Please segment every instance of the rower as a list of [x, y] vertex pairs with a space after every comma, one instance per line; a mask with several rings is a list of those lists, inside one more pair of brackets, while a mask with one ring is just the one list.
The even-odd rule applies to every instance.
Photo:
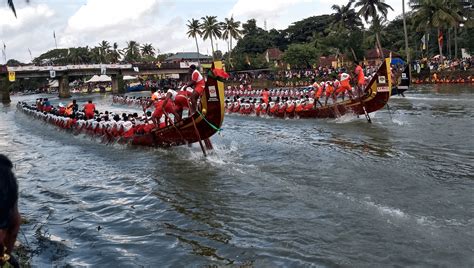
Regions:
[[319, 103], [321, 107], [323, 106], [321, 102], [319, 100], [323, 92], [323, 88], [319, 83], [318, 84], [314, 78], [312, 81], [312, 86], [314, 90], [314, 108], [316, 108], [316, 104]]
[[336, 96], [340, 94], [342, 94], [342, 99], [344, 102], [344, 97], [346, 92], [347, 92], [350, 98], [353, 99], [352, 87], [350, 85], [350, 79], [351, 79], [350, 75], [344, 72], [341, 72], [339, 75], [340, 81], [340, 85], [336, 92]]
[[194, 86], [194, 90], [191, 94], [190, 100], [191, 104], [190, 111], [193, 115], [197, 108], [197, 102], [198, 98], [200, 98], [204, 91], [205, 87], [205, 82], [204, 78], [201, 73], [197, 70], [195, 65], [193, 63], [189, 68], [189, 73], [191, 73], [191, 81], [186, 85], [189, 86]]
[[[165, 110], [165, 113], [167, 113], [171, 112], [174, 116], [174, 120], [177, 121], [181, 120], [181, 114], [180, 116], [177, 112], [176, 98], [178, 96], [178, 92], [172, 89], [168, 89], [163, 101], [163, 106]], [[182, 111], [182, 106], [181, 108], [181, 113]]]

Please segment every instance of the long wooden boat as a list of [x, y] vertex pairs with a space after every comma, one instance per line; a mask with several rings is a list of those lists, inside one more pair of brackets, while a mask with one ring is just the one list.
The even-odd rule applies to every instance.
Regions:
[[[224, 116], [224, 83], [208, 75], [205, 90], [201, 99], [200, 110], [189, 117], [166, 127], [155, 130], [147, 134], [141, 135], [135, 135], [132, 140], [132, 144], [136, 145], [153, 146], [171, 146], [187, 144], [198, 142], [202, 140], [207, 140], [219, 130], [223, 122]], [[222, 62], [214, 62], [211, 69], [217, 68], [222, 69]]]
[[404, 92], [408, 90], [410, 86], [411, 80], [409, 69], [409, 68], [408, 64], [404, 69], [402, 73], [401, 72], [400, 82], [398, 85], [394, 85], [392, 88], [391, 96], [392, 95], [400, 95], [404, 97]]
[[248, 103], [243, 105], [248, 107], [242, 111], [239, 106], [237, 109], [232, 109], [229, 103], [226, 110], [227, 113], [251, 114], [259, 116], [264, 114], [270, 116], [282, 118], [290, 118], [294, 117], [305, 118], [333, 118], [350, 113], [357, 115], [365, 115], [370, 123], [370, 118], [367, 113], [374, 112], [384, 107], [388, 101], [391, 95], [392, 84], [391, 77], [390, 62], [388, 58], [382, 62], [377, 71], [367, 85], [360, 97], [355, 97], [355, 98], [333, 104], [315, 108], [312, 105], [308, 108], [301, 110], [294, 109], [289, 111], [283, 107], [273, 110], [268, 107], [263, 108], [266, 110], [261, 111], [253, 105]]
[[[106, 142], [117, 140], [126, 143], [130, 143], [134, 145], [157, 147], [164, 147], [175, 146], [199, 142], [204, 152], [202, 140], [208, 149], [212, 148], [209, 138], [219, 131], [224, 119], [224, 84], [215, 77], [208, 76], [206, 83], [205, 90], [201, 98], [200, 105], [198, 111], [190, 116], [170, 125], [159, 128], [149, 125], [146, 131], [136, 129], [136, 130], [121, 131], [116, 129], [112, 131], [101, 129], [97, 131], [98, 127], [80, 126], [76, 120], [72, 118], [54, 116], [43, 113], [39, 113], [24, 104], [19, 103], [18, 108], [28, 114], [44, 120], [59, 127], [73, 131], [75, 134], [84, 133], [96, 136], [103, 137]], [[211, 69], [218, 68], [223, 68], [221, 62], [214, 62]]]

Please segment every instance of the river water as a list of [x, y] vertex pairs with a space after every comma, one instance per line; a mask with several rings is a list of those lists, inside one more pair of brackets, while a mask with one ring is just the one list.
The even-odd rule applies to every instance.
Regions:
[[[37, 96], [14, 97], [12, 106], [0, 106], [0, 152], [6, 154], [13, 160], [21, 191], [20, 211], [27, 220], [18, 239], [32, 250], [32, 265], [116, 267], [127, 266], [176, 267], [218, 265], [269, 267], [368, 267], [415, 266], [473, 267], [474, 261], [474, 86], [418, 86], [405, 94], [406, 98], [395, 96], [389, 101], [391, 112], [385, 109], [371, 114], [373, 123], [369, 125], [363, 117], [347, 116], [337, 119], [294, 120], [269, 119], [234, 115], [225, 117], [222, 134], [211, 137], [216, 149], [207, 159], [203, 157], [198, 146], [167, 149], [138, 148], [121, 145], [105, 145], [85, 136], [74, 136], [26, 116], [16, 111], [15, 104], [18, 100], [34, 100]], [[99, 106], [111, 110], [125, 109], [111, 104], [111, 96], [93, 95]], [[76, 97], [82, 102], [88, 97]]]

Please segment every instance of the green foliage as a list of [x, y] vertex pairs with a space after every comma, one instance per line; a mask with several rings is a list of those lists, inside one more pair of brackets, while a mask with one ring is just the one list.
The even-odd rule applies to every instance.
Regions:
[[6, 63], [7, 66], [19, 66], [23, 65], [23, 63], [17, 60], [13, 59], [9, 59]]
[[313, 45], [309, 44], [291, 44], [285, 52], [283, 56], [283, 60], [287, 63], [291, 65], [292, 68], [311, 68], [313, 64], [316, 64], [318, 58], [318, 54], [316, 49]]
[[295, 22], [291, 25], [285, 30], [283, 32], [284, 37], [288, 40], [289, 43], [304, 43], [312, 41], [315, 35], [321, 36], [325, 37], [330, 26], [334, 20], [333, 15], [321, 15], [307, 18], [300, 21]]

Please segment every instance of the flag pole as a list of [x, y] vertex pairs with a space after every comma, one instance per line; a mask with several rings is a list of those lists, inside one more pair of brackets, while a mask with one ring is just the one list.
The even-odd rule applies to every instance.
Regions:
[[53, 31], [53, 35], [55, 42], [56, 50], [58, 47], [57, 46], [57, 42], [56, 38], [55, 31]]

